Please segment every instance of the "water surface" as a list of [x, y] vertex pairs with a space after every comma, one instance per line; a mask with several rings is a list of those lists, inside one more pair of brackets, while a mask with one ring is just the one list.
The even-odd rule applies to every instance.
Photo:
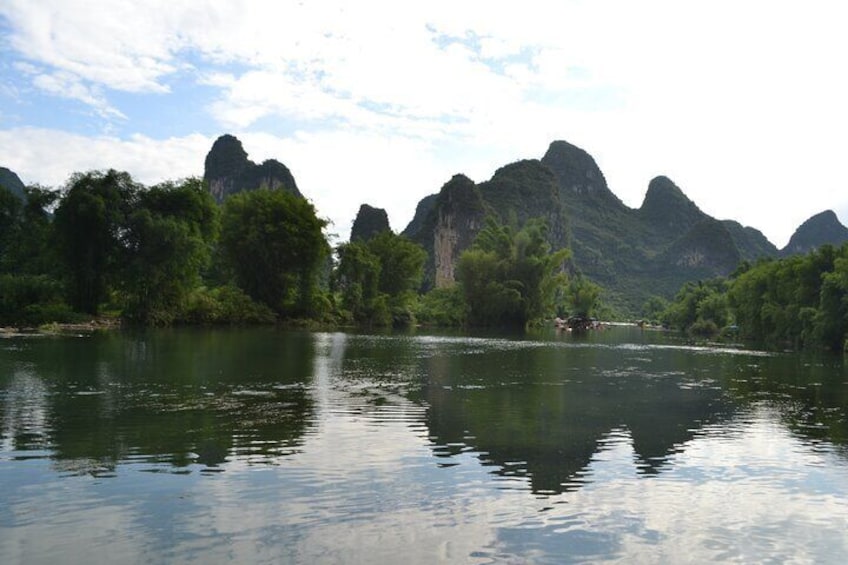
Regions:
[[623, 327], [582, 337], [546, 332], [526, 336], [374, 335], [248, 330], [179, 330], [66, 337], [21, 337], [0, 339], [0, 563], [160, 563], [171, 562], [430, 563], [705, 562], [712, 561], [841, 563], [848, 548], [848, 377], [842, 357], [766, 353], [735, 348], [691, 345], [665, 334]]

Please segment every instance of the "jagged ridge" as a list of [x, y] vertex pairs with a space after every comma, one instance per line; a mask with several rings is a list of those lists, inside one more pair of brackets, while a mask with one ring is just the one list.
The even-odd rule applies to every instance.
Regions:
[[229, 195], [245, 190], [253, 190], [261, 188], [283, 189], [302, 197], [294, 178], [289, 169], [282, 163], [274, 159], [269, 159], [258, 165], [249, 159], [239, 139], [226, 133], [216, 140], [205, 158], [204, 179], [217, 202], [221, 203]]
[[[741, 260], [777, 256], [778, 250], [759, 231], [730, 220], [719, 221], [700, 210], [671, 179], [659, 175], [650, 181], [642, 207], [630, 209], [609, 189], [603, 174], [590, 154], [578, 147], [565, 141], [554, 141], [541, 160], [520, 161], [498, 169], [489, 181], [476, 185], [466, 177], [458, 175], [445, 184], [438, 196], [432, 194], [420, 202], [414, 219], [403, 232], [424, 245], [431, 257], [428, 284], [438, 286], [452, 283], [453, 266], [460, 253], [471, 244], [485, 214], [493, 213], [505, 220], [545, 216], [551, 226], [551, 242], [554, 249], [569, 245], [573, 248], [575, 266], [605, 288], [607, 301], [621, 311], [636, 313], [651, 295], [670, 297], [688, 280], [730, 274]], [[805, 241], [815, 245], [848, 241], [848, 229], [841, 225], [834, 215], [826, 215], [794, 239], [794, 251], [809, 250]]]

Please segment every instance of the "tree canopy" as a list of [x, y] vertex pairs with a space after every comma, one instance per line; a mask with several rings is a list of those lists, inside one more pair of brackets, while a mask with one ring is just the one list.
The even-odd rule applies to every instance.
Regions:
[[336, 278], [336, 285], [341, 294], [342, 307], [349, 312], [354, 320], [375, 325], [407, 325], [414, 320], [413, 308], [417, 294], [417, 289], [421, 282], [426, 253], [422, 247], [403, 236], [397, 235], [390, 231], [382, 231], [365, 241], [359, 240], [340, 245], [338, 251], [339, 261]]
[[74, 175], [69, 182], [56, 212], [55, 221], [55, 231], [69, 291], [71, 306], [82, 312], [97, 314], [110, 289], [118, 280], [120, 270], [126, 259], [126, 249], [127, 221], [134, 205], [140, 188], [127, 173], [110, 170], [104, 173], [97, 171]]
[[687, 283], [661, 316], [666, 325], [702, 335], [714, 335], [724, 328], [732, 328], [735, 336], [769, 347], [818, 348], [837, 350], [846, 348], [848, 335], [848, 243], [840, 248], [825, 245], [805, 255], [795, 255], [781, 259], [766, 259], [755, 264], [743, 263], [730, 277]]
[[[422, 246], [387, 229], [337, 247], [337, 262], [333, 264], [324, 230], [326, 222], [318, 217], [312, 203], [289, 191], [259, 188], [237, 193], [218, 206], [202, 180], [188, 179], [146, 187], [134, 181], [128, 173], [112, 170], [74, 174], [60, 193], [37, 186], [25, 187], [20, 195], [0, 186], [0, 323], [34, 323], [63, 319], [82, 313], [95, 316], [105, 308], [127, 320], [144, 324], [197, 323], [265, 323], [282, 318], [306, 318], [377, 325], [410, 325], [421, 319], [429, 323], [493, 326], [524, 326], [538, 319], [563, 313], [586, 316], [597, 310], [600, 287], [578, 272], [565, 275], [569, 249], [552, 252], [547, 221], [534, 217], [519, 228], [515, 214], [507, 224], [487, 216], [472, 246], [459, 257], [456, 284], [419, 297], [426, 254]], [[671, 303], [656, 298], [646, 303], [646, 310], [669, 326], [707, 337], [731, 330], [732, 336], [774, 347], [845, 349], [848, 335], [848, 244], [838, 248], [825, 244], [809, 254], [742, 264], [728, 277], [686, 282]]]
[[170, 323], [183, 308], [190, 291], [200, 284], [201, 273], [208, 267], [211, 256], [211, 248], [217, 235], [218, 225], [218, 209], [212, 197], [198, 179], [189, 179], [180, 183], [164, 183], [139, 193], [137, 204], [127, 218], [125, 239], [127, 260], [123, 267], [121, 287], [127, 294], [127, 305], [125, 314], [128, 318], [147, 323]]
[[329, 247], [323, 232], [326, 222], [317, 217], [313, 205], [303, 198], [282, 190], [261, 189], [234, 194], [224, 202], [220, 242], [224, 258], [232, 268], [238, 285], [251, 297], [267, 305], [282, 316], [305, 316], [313, 313], [316, 306], [316, 291], [321, 265], [329, 253]]
[[541, 219], [530, 219], [519, 231], [508, 224], [501, 224], [495, 218], [487, 217], [484, 227], [479, 233], [472, 247], [461, 254], [457, 269], [457, 278], [468, 306], [469, 323], [473, 325], [485, 325], [524, 326], [532, 320], [553, 312], [556, 291], [566, 283], [562, 265], [571, 254], [567, 248], [553, 253], [547, 240], [547, 223]]

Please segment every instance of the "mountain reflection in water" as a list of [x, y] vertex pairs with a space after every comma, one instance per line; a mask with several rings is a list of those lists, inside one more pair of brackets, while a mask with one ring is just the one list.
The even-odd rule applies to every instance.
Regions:
[[[65, 560], [79, 563], [109, 552], [118, 560], [315, 561], [364, 562], [408, 553], [410, 561], [551, 562], [618, 560], [675, 561], [683, 553], [695, 559], [831, 561], [848, 549], [843, 533], [848, 526], [848, 379], [842, 358], [687, 345], [666, 334], [624, 327], [580, 337], [543, 332], [530, 336], [386, 335], [290, 332], [267, 329], [122, 332], [84, 337], [8, 338], [0, 341], [0, 474], [6, 487], [0, 495], [0, 562]], [[124, 534], [108, 536], [60, 520], [50, 507], [60, 507], [79, 523], [107, 521], [124, 524]]]

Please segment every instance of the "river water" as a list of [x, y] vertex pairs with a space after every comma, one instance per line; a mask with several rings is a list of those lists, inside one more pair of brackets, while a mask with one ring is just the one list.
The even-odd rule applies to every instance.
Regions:
[[573, 562], [672, 563], [843, 563], [848, 551], [848, 373], [842, 356], [760, 352], [731, 347], [693, 345], [666, 333], [618, 327], [582, 336], [544, 331], [527, 335], [467, 335], [312, 333], [268, 329], [119, 332], [90, 336], [0, 338], [0, 563], [569, 563]]

